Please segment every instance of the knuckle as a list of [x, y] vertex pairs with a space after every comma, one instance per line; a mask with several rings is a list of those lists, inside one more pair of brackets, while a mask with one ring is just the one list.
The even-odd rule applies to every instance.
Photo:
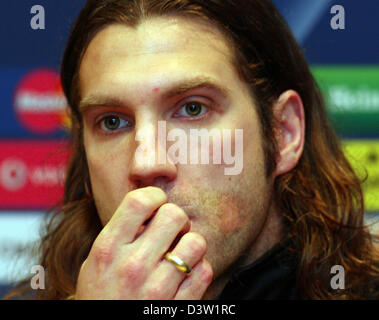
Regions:
[[206, 241], [204, 237], [197, 233], [191, 232], [189, 232], [183, 236], [184, 241], [186, 241], [194, 256], [201, 256], [205, 253], [207, 246]]
[[129, 256], [128, 260], [123, 263], [118, 267], [117, 272], [118, 277], [123, 280], [125, 287], [132, 288], [136, 285], [138, 285], [145, 281], [146, 277], [146, 273], [145, 262], [139, 255], [134, 255], [130, 257]]
[[161, 189], [157, 187], [151, 186], [145, 188], [149, 195], [154, 201], [159, 202], [167, 202], [167, 196], [165, 192]]
[[145, 293], [146, 299], [151, 300], [158, 300], [162, 298], [163, 296], [163, 291], [161, 287], [157, 285], [153, 285], [155, 286], [149, 286], [151, 287], [147, 288]]
[[106, 265], [110, 265], [113, 260], [114, 256], [113, 241], [107, 237], [105, 236], [101, 236], [96, 239], [93, 246], [92, 250], [92, 254], [97, 264]]
[[171, 203], [166, 203], [168, 204], [164, 204], [161, 208], [161, 212], [165, 218], [165, 219], [169, 220], [169, 223], [173, 223], [177, 225], [185, 225], [189, 219], [186, 213], [180, 208], [176, 205]]
[[126, 204], [128, 208], [134, 211], [142, 211], [146, 209], [147, 205], [146, 201], [145, 201], [144, 197], [137, 193], [138, 192], [132, 191], [135, 193], [131, 193], [127, 195], [127, 197]]
[[148, 187], [146, 188], [142, 188], [131, 191], [126, 197], [126, 201], [128, 206], [136, 210], [142, 210], [151, 209], [156, 206], [163, 202], [167, 201], [167, 196], [162, 189], [155, 187]]
[[204, 262], [202, 277], [203, 282], [207, 284], [211, 283], [213, 279], [213, 270], [210, 264], [206, 262], [205, 264]]

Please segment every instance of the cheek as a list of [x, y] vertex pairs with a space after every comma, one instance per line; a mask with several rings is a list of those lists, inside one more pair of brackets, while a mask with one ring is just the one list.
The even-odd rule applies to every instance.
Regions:
[[84, 143], [87, 160], [90, 171], [92, 177], [97, 179], [112, 180], [119, 176], [124, 174], [129, 165], [130, 160], [127, 151], [130, 147], [130, 143], [128, 138], [124, 139], [122, 136], [114, 138], [106, 137], [97, 138], [91, 135], [85, 136], [84, 137]]
[[218, 210], [217, 218], [215, 221], [215, 225], [219, 231], [225, 234], [230, 234], [235, 232], [240, 229], [244, 226], [244, 221], [241, 210], [239, 210], [237, 201], [229, 199], [227, 200], [221, 200], [218, 206]]
[[238, 213], [234, 211], [231, 211], [224, 213], [221, 215], [219, 225], [218, 223], [219, 230], [225, 234], [230, 234], [235, 232], [240, 229], [243, 225], [243, 221]]
[[118, 150], [117, 146], [103, 145], [99, 146], [99, 144], [91, 143], [87, 139], [85, 147], [90, 176], [91, 185], [94, 198], [97, 209], [102, 222], [108, 221], [127, 192], [128, 188], [127, 183], [127, 175], [128, 161], [126, 158], [126, 152], [123, 153]]
[[114, 156], [105, 149], [107, 148], [96, 147], [95, 144], [87, 144], [86, 149], [85, 147], [86, 152], [87, 160], [92, 183], [94, 188], [97, 185], [99, 180], [105, 180], [113, 174], [111, 168], [115, 166], [114, 160]]

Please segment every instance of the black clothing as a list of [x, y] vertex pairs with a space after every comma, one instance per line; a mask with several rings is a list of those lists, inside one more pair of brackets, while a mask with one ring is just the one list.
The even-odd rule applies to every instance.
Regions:
[[293, 300], [298, 299], [296, 284], [296, 272], [298, 264], [298, 260], [297, 255], [289, 250], [292, 246], [289, 239], [275, 246], [260, 258], [251, 264], [236, 270], [232, 275], [231, 279], [227, 284], [218, 299], [223, 300], [251, 300], [255, 299], [262, 300]]

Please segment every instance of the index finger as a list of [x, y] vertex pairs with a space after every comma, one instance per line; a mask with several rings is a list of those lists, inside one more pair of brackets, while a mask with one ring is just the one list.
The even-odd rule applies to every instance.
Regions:
[[145, 221], [149, 219], [156, 210], [168, 201], [166, 193], [162, 189], [155, 187], [145, 187], [128, 192], [112, 217], [104, 228], [106, 232], [111, 232], [115, 237], [119, 238], [122, 243], [129, 243], [133, 241], [139, 229]]

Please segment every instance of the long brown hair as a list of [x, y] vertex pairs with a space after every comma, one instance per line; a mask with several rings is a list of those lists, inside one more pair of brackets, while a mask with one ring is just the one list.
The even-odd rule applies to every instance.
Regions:
[[[364, 207], [361, 183], [343, 154], [338, 138], [329, 125], [322, 97], [300, 49], [284, 20], [269, 0], [247, 0], [242, 3], [234, 0], [89, 0], [80, 14], [72, 31], [63, 59], [61, 76], [63, 87], [71, 109], [72, 121], [72, 150], [67, 175], [63, 204], [58, 208], [47, 226], [47, 232], [41, 243], [41, 264], [47, 269], [46, 290], [39, 290], [37, 298], [52, 299], [63, 299], [75, 292], [76, 280], [82, 263], [86, 258], [101, 227], [93, 200], [86, 192], [86, 186], [90, 188], [89, 176], [82, 138], [82, 120], [78, 109], [79, 93], [78, 72], [82, 57], [89, 43], [99, 30], [110, 24], [121, 23], [132, 27], [151, 16], [176, 15], [202, 19], [215, 24], [233, 45], [235, 53], [235, 66], [241, 77], [250, 87], [252, 96], [256, 102], [263, 136], [267, 176], [275, 170], [277, 150], [272, 106], [281, 93], [289, 89], [296, 90], [301, 96], [305, 110], [306, 133], [304, 153], [295, 169], [278, 177], [275, 182], [275, 195], [289, 234], [296, 244], [300, 260], [297, 276], [299, 297], [313, 299], [348, 299], [373, 297], [379, 293], [368, 290], [378, 278], [378, 258], [374, 256], [372, 237], [363, 225]], [[345, 290], [335, 290], [330, 287], [331, 269], [332, 265], [342, 265], [346, 273]]]

